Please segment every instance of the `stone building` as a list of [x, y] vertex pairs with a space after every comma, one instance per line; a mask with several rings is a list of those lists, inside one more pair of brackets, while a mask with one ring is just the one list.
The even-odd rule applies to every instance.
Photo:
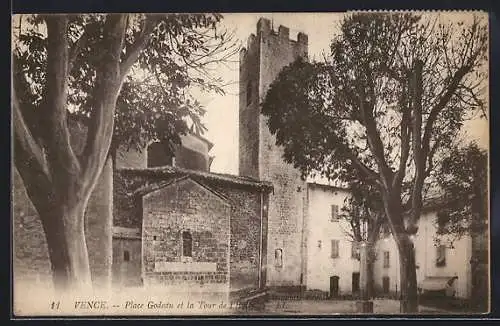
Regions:
[[[257, 33], [250, 36], [247, 45], [240, 54], [239, 141], [239, 175], [210, 173], [212, 158], [209, 154], [212, 144], [202, 137], [194, 135], [181, 136], [182, 146], [176, 148], [174, 155], [169, 155], [162, 143], [152, 143], [143, 151], [119, 149], [108, 161], [87, 208], [86, 230], [93, 281], [98, 286], [112, 285], [120, 289], [131, 287], [168, 287], [180, 291], [235, 292], [267, 287], [276, 292], [282, 290], [289, 294], [294, 291], [319, 290], [334, 296], [355, 293], [359, 290], [359, 263], [352, 243], [345, 233], [350, 226], [339, 218], [339, 213], [349, 192], [345, 188], [315, 180], [302, 180], [299, 171], [283, 161], [283, 150], [277, 146], [260, 111], [259, 105], [270, 85], [282, 68], [301, 56], [307, 57], [309, 37], [301, 32], [292, 40], [288, 28], [281, 26], [274, 32], [268, 19], [260, 19], [257, 24]], [[39, 219], [27, 196], [18, 173], [14, 170], [13, 179], [14, 275], [17, 280], [49, 284], [51, 275], [46, 242]], [[437, 252], [431, 239], [435, 232], [433, 221], [438, 208], [427, 209], [420, 220], [421, 228], [415, 240], [418, 266], [417, 275], [423, 289], [432, 277], [458, 278], [453, 284], [458, 296], [471, 296], [472, 271], [469, 263], [471, 251], [485, 241], [461, 240], [454, 249], [446, 249], [446, 266], [434, 266]], [[375, 283], [379, 293], [397, 293], [399, 284], [398, 255], [394, 242], [389, 238], [377, 242], [377, 260], [375, 266]], [[86, 131], [76, 123], [72, 139], [76, 148], [80, 148]]]
[[[299, 32], [296, 39], [290, 39], [289, 28], [281, 26], [274, 32], [269, 19], [260, 18], [256, 27], [256, 34], [251, 34], [245, 47], [240, 54], [239, 143], [239, 174], [270, 182], [274, 189], [269, 198], [267, 261], [267, 286], [277, 294], [280, 290], [290, 295], [295, 291], [318, 290], [333, 296], [359, 293], [360, 277], [356, 246], [346, 234], [350, 226], [339, 218], [339, 212], [350, 191], [336, 185], [319, 180], [301, 180], [299, 171], [284, 161], [282, 148], [278, 147], [267, 126], [266, 118], [260, 114], [260, 105], [269, 87], [282, 68], [301, 56], [307, 58], [308, 52], [308, 36]], [[436, 231], [434, 222], [440, 206], [428, 203], [420, 220], [420, 230], [415, 239], [418, 266], [417, 275], [421, 290], [432, 287], [453, 287], [456, 296], [464, 298], [471, 297], [471, 283], [477, 282], [471, 276], [471, 251], [486, 241], [474, 241], [466, 237], [456, 242], [454, 248], [434, 247]], [[375, 264], [375, 287], [378, 294], [398, 293], [399, 281], [399, 270], [398, 252], [393, 240], [389, 238], [377, 242], [377, 260]], [[436, 266], [435, 261], [438, 249], [448, 257], [446, 266]]]
[[[302, 285], [305, 269], [303, 256], [304, 244], [302, 234], [306, 184], [300, 177], [300, 172], [284, 162], [282, 156], [282, 150], [276, 146], [274, 138], [267, 127], [266, 120], [260, 113], [260, 104], [270, 85], [284, 66], [288, 65], [300, 56], [307, 57], [308, 36], [300, 32], [295, 41], [289, 38], [289, 29], [283, 26], [279, 26], [278, 33], [272, 30], [270, 20], [261, 18], [257, 24], [257, 34], [249, 37], [247, 47], [241, 50], [240, 56], [239, 143], [239, 174], [273, 183], [274, 191], [270, 196], [268, 233], [267, 278], [269, 286], [292, 286], [297, 287]], [[274, 262], [275, 256], [283, 260], [278, 268]]]
[[[262, 252], [266, 252], [267, 234], [267, 215], [268, 195], [272, 188], [272, 184], [249, 178], [222, 174], [210, 173], [209, 168], [212, 158], [208, 155], [212, 144], [202, 137], [189, 134], [181, 137], [181, 146], [177, 147], [173, 156], [166, 155], [164, 144], [154, 143], [142, 151], [118, 149], [116, 155], [109, 159], [89, 203], [86, 213], [86, 234], [93, 282], [96, 287], [103, 288], [113, 284], [115, 289], [124, 289], [130, 287], [164, 287], [177, 292], [205, 291], [212, 293], [231, 293], [264, 287], [265, 272]], [[40, 220], [26, 193], [20, 175], [14, 170], [13, 180], [14, 264], [15, 286], [23, 284], [43, 286], [51, 286], [51, 273], [46, 242]], [[72, 122], [72, 135], [73, 145], [77, 151], [85, 136], [85, 130], [80, 123]]]

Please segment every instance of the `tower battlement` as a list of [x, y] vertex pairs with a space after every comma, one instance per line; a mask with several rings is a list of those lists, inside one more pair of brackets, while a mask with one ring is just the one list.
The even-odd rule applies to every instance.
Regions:
[[251, 48], [255, 46], [257, 42], [273, 37], [281, 40], [285, 40], [293, 44], [297, 44], [307, 49], [308, 41], [308, 35], [302, 32], [299, 32], [296, 39], [290, 39], [290, 28], [282, 25], [279, 26], [277, 31], [273, 30], [270, 19], [264, 18], [260, 18], [256, 25], [256, 34], [252, 34], [248, 37], [246, 47], [242, 47], [240, 54], [241, 58], [243, 58]]
[[[266, 117], [260, 113], [260, 104], [265, 97], [269, 87], [284, 67], [290, 64], [300, 57], [307, 57], [308, 47], [308, 39], [306, 34], [298, 33], [296, 40], [290, 38], [290, 28], [281, 25], [275, 32], [269, 19], [261, 18], [257, 22], [256, 33], [249, 36], [246, 48], [241, 50], [239, 76], [240, 83], [239, 104], [239, 175], [272, 182], [275, 192], [270, 195], [268, 224], [267, 283], [271, 286], [299, 286], [303, 284], [303, 276], [305, 272], [302, 256], [302, 231], [305, 191], [306, 187], [298, 170], [283, 160], [283, 149], [276, 145], [276, 140], [269, 130]], [[276, 265], [274, 259], [276, 252], [284, 260]]]

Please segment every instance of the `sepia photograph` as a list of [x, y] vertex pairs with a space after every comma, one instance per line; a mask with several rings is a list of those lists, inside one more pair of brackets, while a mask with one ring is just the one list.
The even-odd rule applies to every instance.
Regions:
[[489, 43], [488, 13], [479, 11], [356, 11], [329, 13], [256, 13], [12, 14], [11, 79], [12, 172], [11, 177], [12, 317], [156, 316], [218, 316], [230, 318], [250, 316], [432, 315], [439, 316], [487, 314], [491, 308], [489, 201]]

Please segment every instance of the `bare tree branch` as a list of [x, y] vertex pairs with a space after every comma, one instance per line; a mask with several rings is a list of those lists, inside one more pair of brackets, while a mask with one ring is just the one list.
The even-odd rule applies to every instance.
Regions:
[[114, 114], [116, 105], [116, 101], [123, 81], [120, 71], [119, 62], [124, 40], [126, 29], [126, 15], [109, 14], [105, 21], [104, 32], [105, 37], [102, 41], [107, 46], [102, 48], [107, 50], [102, 59], [102, 68], [97, 70], [97, 74], [95, 90], [93, 96], [93, 108], [89, 121], [88, 134], [82, 157], [84, 169], [82, 173], [84, 176], [83, 180], [91, 180], [90, 184], [84, 186], [84, 188], [93, 186], [106, 161], [113, 134], [114, 120]]
[[[392, 172], [388, 166], [385, 157], [383, 144], [378, 131], [373, 113], [369, 105], [363, 97], [359, 99], [360, 105], [359, 111], [362, 122], [366, 129], [367, 141], [376, 161], [379, 168], [379, 172], [382, 180], [381, 180], [385, 189], [390, 189], [392, 181]], [[360, 94], [364, 94], [364, 91], [360, 91]], [[357, 87], [363, 87], [362, 85]]]
[[125, 56], [122, 61], [120, 68], [121, 79], [123, 80], [132, 66], [137, 60], [141, 52], [147, 45], [152, 36], [152, 32], [157, 24], [158, 20], [149, 14], [142, 22], [141, 30], [134, 43], [130, 47], [127, 51]]
[[44, 100], [41, 109], [48, 114], [42, 114], [47, 125], [44, 134], [44, 138], [47, 151], [47, 157], [54, 183], [64, 183], [68, 181], [63, 177], [60, 171], [66, 171], [70, 174], [78, 172], [80, 168], [78, 160], [72, 148], [70, 141], [70, 136], [67, 124], [67, 100], [68, 78], [68, 40], [66, 32], [67, 30], [68, 19], [66, 15], [47, 15], [45, 19], [47, 26], [47, 68]]
[[12, 115], [14, 142], [14, 156], [18, 170], [25, 170], [23, 167], [31, 174], [38, 175], [37, 179], [41, 186], [45, 185], [50, 188], [51, 175], [49, 167], [44, 155], [42, 148], [37, 144], [25, 122], [21, 112], [20, 105], [14, 87], [12, 87]]

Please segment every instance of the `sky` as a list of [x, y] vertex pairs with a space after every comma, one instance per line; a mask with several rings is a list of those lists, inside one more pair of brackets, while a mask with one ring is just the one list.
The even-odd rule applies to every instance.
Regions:
[[[239, 123], [238, 114], [239, 96], [238, 74], [239, 70], [238, 54], [227, 67], [221, 67], [219, 71], [224, 80], [231, 83], [226, 89], [226, 95], [216, 95], [212, 94], [200, 96], [199, 100], [205, 107], [207, 112], [203, 120], [208, 130], [204, 136], [215, 144], [210, 153], [215, 157], [211, 167], [211, 172], [238, 174], [238, 129]], [[231, 14], [224, 14], [223, 27], [233, 31], [237, 40], [245, 47], [249, 34], [256, 33], [256, 25], [259, 18], [263, 17], [271, 19], [275, 31], [282, 25], [290, 28], [290, 39], [295, 39], [298, 32], [307, 33], [309, 40], [309, 58], [319, 60], [324, 52], [328, 53], [329, 44], [332, 37], [338, 30], [338, 26], [343, 14], [335, 13], [246, 13]], [[468, 123], [465, 128], [468, 136], [473, 138], [484, 148], [488, 148], [488, 122], [484, 120], [475, 120]]]
[[[236, 55], [233, 63], [229, 63], [229, 68], [221, 68], [221, 75], [227, 82], [233, 82], [226, 90], [226, 95], [222, 96], [212, 95], [201, 98], [200, 102], [206, 106], [207, 113], [204, 119], [208, 131], [204, 136], [215, 144], [210, 154], [215, 157], [211, 167], [211, 172], [238, 174], [238, 131], [239, 121], [238, 117], [239, 103], [238, 91], [239, 93], [238, 74], [239, 70], [238, 55]], [[298, 32], [308, 33], [309, 41], [309, 57], [314, 58], [320, 56], [322, 52], [327, 50], [333, 33], [336, 29], [336, 25], [341, 17], [341, 14], [323, 13], [319, 14], [275, 13], [240, 13], [236, 14], [224, 14], [223, 24], [226, 29], [234, 31], [235, 37], [245, 46], [250, 33], [256, 33], [256, 25], [259, 18], [263, 17], [271, 19], [275, 30], [282, 25], [290, 28], [290, 38], [295, 40]]]
[[[239, 99], [238, 95], [239, 89], [239, 55], [237, 52], [226, 66], [221, 65], [216, 72], [230, 85], [225, 88], [225, 95], [195, 93], [197, 98], [205, 108], [207, 112], [203, 118], [204, 123], [208, 129], [204, 136], [214, 144], [210, 154], [215, 157], [211, 167], [212, 172], [238, 174], [238, 131], [239, 121], [238, 117], [239, 105]], [[308, 35], [309, 59], [321, 59], [323, 53], [327, 53], [331, 39], [338, 31], [338, 27], [343, 15], [342, 13], [225, 13], [222, 23], [223, 28], [233, 32], [236, 40], [244, 47], [250, 34], [256, 33], [256, 25], [259, 17], [269, 18], [275, 31], [281, 25], [288, 27], [290, 31], [290, 39], [296, 39], [298, 31]], [[488, 137], [489, 133], [488, 122], [484, 120], [476, 120], [469, 123], [466, 127], [468, 134], [479, 142], [484, 148], [488, 148]], [[453, 19], [458, 13], [448, 13], [446, 18]]]

